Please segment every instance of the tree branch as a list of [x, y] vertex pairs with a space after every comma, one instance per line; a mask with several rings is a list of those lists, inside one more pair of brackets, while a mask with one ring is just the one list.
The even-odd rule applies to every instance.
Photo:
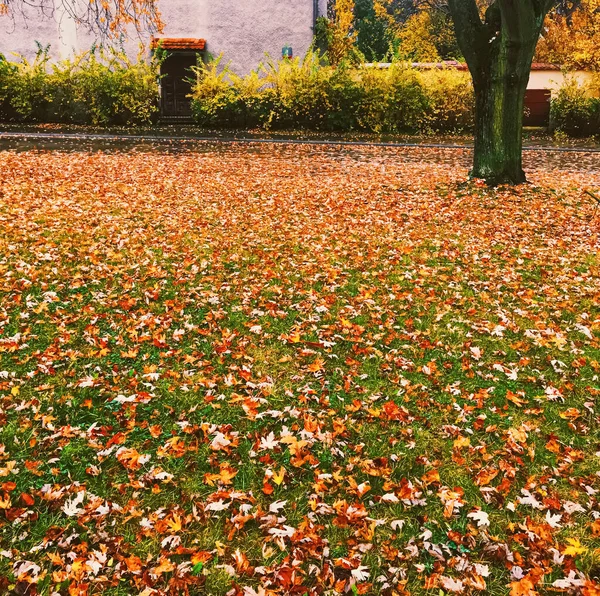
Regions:
[[479, 50], [486, 28], [480, 17], [479, 9], [475, 0], [448, 0], [448, 7], [454, 22], [458, 42], [472, 74], [478, 73], [481, 58]]
[[45, 16], [52, 16], [57, 9], [67, 14], [79, 25], [95, 32], [102, 38], [113, 37], [122, 32], [130, 26], [140, 33], [144, 31], [161, 31], [163, 25], [158, 7], [158, 0], [0, 0], [0, 15], [9, 14], [29, 8], [41, 10]]

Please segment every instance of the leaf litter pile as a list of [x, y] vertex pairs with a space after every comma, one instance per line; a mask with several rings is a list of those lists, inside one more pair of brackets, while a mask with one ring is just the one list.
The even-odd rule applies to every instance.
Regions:
[[575, 153], [567, 166], [554, 154], [530, 153], [530, 186], [491, 190], [474, 182], [465, 186], [468, 152], [420, 149], [206, 146], [198, 152], [2, 152], [0, 160], [0, 592], [19, 594], [227, 594], [245, 596], [291, 594], [600, 594], [600, 222], [584, 189], [600, 187], [600, 166]]

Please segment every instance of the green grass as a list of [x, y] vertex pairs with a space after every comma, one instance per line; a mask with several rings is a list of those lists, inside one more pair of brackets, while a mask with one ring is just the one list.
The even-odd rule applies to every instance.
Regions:
[[[36, 584], [38, 593], [104, 593], [227, 594], [235, 585], [273, 593], [439, 594], [448, 576], [463, 582], [466, 593], [485, 580], [485, 594], [508, 594], [521, 573], [537, 578], [539, 594], [553, 594], [551, 584], [576, 569], [592, 586], [600, 571], [600, 529], [593, 525], [600, 487], [600, 441], [597, 400], [600, 393], [599, 263], [593, 225], [578, 217], [579, 200], [548, 173], [540, 186], [509, 190], [456, 185], [449, 171], [430, 179], [426, 166], [411, 162], [362, 175], [358, 165], [341, 177], [336, 156], [323, 150], [317, 161], [329, 174], [318, 180], [307, 174], [316, 162], [302, 148], [287, 159], [233, 149], [219, 157], [166, 156], [149, 166], [144, 156], [0, 154], [9, 190], [0, 201], [0, 296], [0, 380], [0, 587], [20, 593]], [[489, 527], [480, 526], [468, 515], [480, 509], [489, 514]], [[570, 539], [578, 539], [579, 551], [561, 559]], [[86, 499], [69, 515], [69, 505], [82, 490]], [[19, 566], [25, 560], [40, 567], [27, 573]], [[553, 528], [545, 515], [562, 517]], [[80, 214], [93, 212], [93, 224]]]

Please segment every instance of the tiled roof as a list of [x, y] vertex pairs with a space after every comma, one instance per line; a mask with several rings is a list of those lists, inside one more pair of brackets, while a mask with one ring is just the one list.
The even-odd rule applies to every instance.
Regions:
[[161, 48], [166, 50], [195, 51], [201, 51], [205, 50], [206, 44], [206, 40], [197, 38], [153, 38], [151, 44], [152, 49], [156, 49], [160, 46]]
[[531, 70], [545, 70], [558, 71], [562, 70], [560, 66], [559, 65], [544, 63], [534, 63], [533, 62]]

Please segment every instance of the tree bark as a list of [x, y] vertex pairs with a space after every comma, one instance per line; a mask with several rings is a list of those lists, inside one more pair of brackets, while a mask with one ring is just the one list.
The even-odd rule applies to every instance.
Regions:
[[522, 136], [525, 96], [534, 55], [545, 17], [551, 5], [551, 0], [496, 0], [490, 5], [483, 20], [475, 0], [449, 0], [449, 7], [454, 20], [458, 40], [472, 75], [476, 101], [474, 163], [471, 177], [484, 179], [490, 184], [518, 184], [527, 181], [522, 165]]
[[535, 43], [528, 43], [514, 48], [509, 53], [499, 42], [485, 69], [480, 70], [474, 77], [474, 86], [476, 102], [475, 115], [475, 133], [474, 164], [471, 177], [484, 179], [491, 184], [511, 183], [516, 184], [525, 182], [526, 178], [522, 165], [522, 143], [525, 96], [535, 47]]

